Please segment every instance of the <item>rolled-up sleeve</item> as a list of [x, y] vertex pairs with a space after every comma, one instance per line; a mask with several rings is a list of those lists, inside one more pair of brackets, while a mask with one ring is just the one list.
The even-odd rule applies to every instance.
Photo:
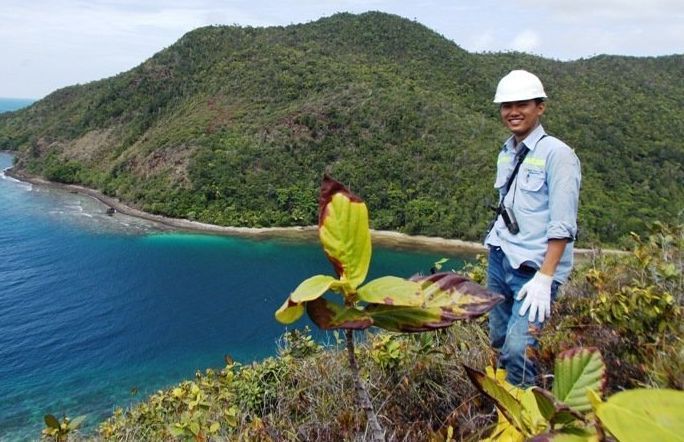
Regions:
[[562, 148], [553, 150], [548, 159], [548, 173], [547, 178], [549, 197], [549, 220], [547, 228], [547, 239], [566, 239], [573, 241], [577, 233], [577, 218], [581, 177], [581, 169], [579, 160], [574, 151], [566, 146]]

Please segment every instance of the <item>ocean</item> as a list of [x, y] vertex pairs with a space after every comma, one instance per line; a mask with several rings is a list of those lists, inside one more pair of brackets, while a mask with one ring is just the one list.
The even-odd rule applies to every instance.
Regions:
[[0, 98], [0, 113], [16, 110], [30, 105], [35, 101], [34, 99], [14, 98]]
[[[302, 279], [318, 273], [332, 274], [332, 269], [318, 244], [278, 240], [251, 240], [234, 237], [162, 232], [148, 222], [120, 214], [106, 216], [104, 205], [89, 197], [16, 181], [0, 174], [0, 396], [4, 404], [0, 409], [0, 441], [38, 440], [45, 414], [75, 416], [87, 414], [84, 431], [91, 431], [117, 407], [125, 407], [160, 389], [193, 377], [196, 370], [224, 367], [224, 355], [231, 355], [236, 361], [249, 362], [277, 353], [277, 342], [286, 328], [274, 320], [273, 313]], [[407, 277], [418, 272], [426, 272], [443, 254], [374, 249], [369, 278], [390, 274]], [[0, 152], [0, 170], [12, 166], [12, 155]], [[461, 268], [464, 257], [449, 256], [451, 267]], [[310, 324], [303, 319], [295, 327]]]

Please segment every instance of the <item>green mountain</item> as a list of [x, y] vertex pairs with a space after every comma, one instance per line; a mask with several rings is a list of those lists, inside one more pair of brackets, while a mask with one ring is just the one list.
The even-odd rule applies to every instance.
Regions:
[[304, 225], [316, 223], [318, 181], [326, 170], [366, 199], [374, 228], [465, 239], [478, 239], [493, 213], [486, 206], [496, 201], [493, 182], [496, 155], [507, 134], [491, 101], [498, 78], [514, 68], [525, 68], [540, 75], [550, 97], [544, 122], [545, 128], [575, 148], [584, 166], [580, 221], [584, 242], [615, 243], [629, 231], [644, 232], [645, 225], [654, 220], [670, 222], [680, 219], [684, 204], [684, 55], [650, 58], [602, 56], [565, 63], [520, 53], [472, 54], [418, 23], [391, 15], [374, 12], [359, 15], [339, 14], [307, 24], [266, 28], [225, 26], [198, 28], [135, 68], [111, 78], [61, 89], [23, 110], [0, 115], [0, 149], [17, 150], [17, 169], [57, 181], [85, 184], [149, 212], [219, 224], [247, 226]]

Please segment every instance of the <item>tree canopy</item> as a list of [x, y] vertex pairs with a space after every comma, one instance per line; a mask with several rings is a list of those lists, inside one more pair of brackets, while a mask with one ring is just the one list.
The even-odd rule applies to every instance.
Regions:
[[366, 199], [376, 229], [475, 240], [481, 236], [492, 214], [488, 207], [497, 200], [493, 185], [496, 156], [507, 134], [492, 98], [498, 79], [512, 69], [526, 69], [540, 76], [550, 97], [543, 121], [546, 130], [574, 147], [582, 163], [583, 178], [579, 219], [583, 243], [615, 244], [630, 231], [643, 232], [650, 221], [673, 222], [681, 218], [684, 202], [684, 84], [681, 80], [684, 55], [645, 58], [606, 56], [563, 62], [521, 53], [469, 53], [419, 23], [384, 13], [374, 12], [357, 15], [339, 14], [307, 24], [264, 28], [217, 26], [199, 28], [131, 70], [103, 80], [61, 89], [27, 108], [0, 116], [0, 149], [16, 150], [18, 169], [53, 180], [87, 185], [150, 212], [223, 225], [263, 227], [316, 224], [316, 194], [321, 177], [326, 171]]

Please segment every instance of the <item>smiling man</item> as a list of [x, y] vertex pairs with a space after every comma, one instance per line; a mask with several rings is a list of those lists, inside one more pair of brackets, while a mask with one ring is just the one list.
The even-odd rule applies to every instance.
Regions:
[[551, 304], [560, 285], [566, 281], [572, 266], [574, 239], [577, 233], [576, 221], [581, 177], [579, 160], [572, 149], [560, 140], [547, 134], [540, 122], [545, 110], [546, 93], [538, 77], [524, 70], [515, 70], [500, 79], [493, 102], [499, 104], [502, 121], [512, 134], [505, 142], [498, 156], [495, 186], [499, 192], [500, 200], [495, 221], [485, 240], [489, 250], [488, 289], [504, 296], [506, 300], [489, 313], [490, 344], [499, 352], [499, 367], [507, 369], [507, 380], [514, 385], [526, 386], [536, 384], [537, 368], [528, 349], [538, 347], [537, 336], [545, 319], [551, 316]]

